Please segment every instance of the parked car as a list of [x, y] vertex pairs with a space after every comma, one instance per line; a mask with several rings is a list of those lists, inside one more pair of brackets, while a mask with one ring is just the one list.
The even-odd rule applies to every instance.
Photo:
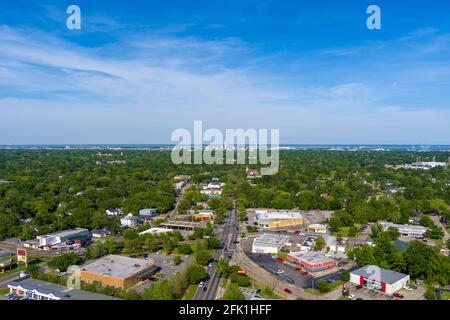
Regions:
[[279, 269], [275, 272], [278, 274], [280, 274], [284, 273], [284, 270]]
[[286, 288], [284, 290], [285, 293], [292, 294], [292, 291], [290, 289]]
[[307, 275], [310, 274], [306, 271], [303, 271], [302, 274], [303, 275]]
[[348, 297], [348, 299], [354, 299], [355, 297], [355, 295], [351, 294], [349, 294]]
[[400, 299], [403, 299], [404, 297], [402, 294], [398, 293], [394, 293], [393, 296]]

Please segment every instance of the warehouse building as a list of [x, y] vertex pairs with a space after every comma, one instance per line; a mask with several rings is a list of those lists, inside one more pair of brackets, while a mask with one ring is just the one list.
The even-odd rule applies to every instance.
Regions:
[[303, 215], [297, 211], [275, 211], [259, 210], [255, 210], [255, 216], [256, 222], [261, 228], [270, 229], [286, 227], [302, 225], [304, 221]]
[[36, 239], [38, 242], [38, 248], [44, 250], [63, 251], [67, 251], [76, 249], [83, 245], [89, 244], [91, 240], [92, 236], [88, 229], [80, 228], [75, 229], [67, 230], [49, 234], [37, 236]]
[[381, 268], [377, 266], [372, 265], [368, 265], [359, 269], [352, 271], [350, 275], [350, 282], [357, 285], [370, 289], [374, 289], [387, 294], [392, 294], [408, 285], [411, 276], [405, 274]]
[[112, 255], [108, 255], [85, 265], [81, 267], [80, 277], [83, 282], [88, 283], [98, 283], [105, 287], [109, 286], [114, 288], [127, 289], [152, 276], [156, 270], [153, 260], [148, 260], [132, 258], [124, 256]]
[[287, 261], [294, 264], [304, 267], [307, 271], [312, 272], [316, 272], [324, 270], [331, 269], [336, 266], [337, 262], [333, 259], [326, 256], [320, 253], [314, 252], [290, 252], [287, 257]]
[[289, 239], [288, 237], [276, 235], [268, 234], [262, 234], [254, 239], [252, 246], [252, 253], [267, 253], [274, 254], [278, 253], [281, 248], [285, 246]]
[[423, 238], [427, 230], [428, 229], [422, 226], [403, 224], [396, 224], [388, 222], [381, 222], [380, 224], [384, 231], [388, 230], [391, 227], [398, 229], [401, 235], [404, 236], [419, 238]]

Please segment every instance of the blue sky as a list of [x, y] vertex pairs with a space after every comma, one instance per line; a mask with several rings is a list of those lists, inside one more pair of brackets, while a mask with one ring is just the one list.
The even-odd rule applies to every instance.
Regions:
[[[203, 120], [205, 128], [279, 128], [281, 143], [450, 144], [450, 26], [449, 22], [450, 2], [437, 0], [419, 1], [281, 1], [98, 1], [64, 0], [32, 2], [25, 0], [3, 0], [0, 4], [0, 144], [87, 143], [169, 143], [171, 131], [178, 128], [192, 129], [194, 120]], [[382, 29], [373, 31], [366, 29], [366, 8], [371, 4], [380, 5], [382, 12]], [[81, 7], [82, 30], [67, 30], [65, 10], [71, 3]]]

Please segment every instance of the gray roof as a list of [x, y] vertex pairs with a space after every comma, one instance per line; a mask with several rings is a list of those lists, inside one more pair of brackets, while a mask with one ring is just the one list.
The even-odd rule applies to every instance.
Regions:
[[392, 284], [408, 276], [408, 275], [386, 269], [384, 269], [374, 265], [368, 265], [353, 271], [350, 273], [360, 276], [373, 280], [375, 280], [379, 282], [383, 282], [388, 284]]
[[125, 256], [113, 255], [109, 255], [93, 261], [81, 267], [81, 271], [83, 271], [121, 279], [127, 279], [136, 274], [138, 274], [147, 270], [154, 266], [154, 260], [149, 260], [133, 258]]
[[60, 285], [46, 282], [39, 280], [35, 279], [29, 278], [24, 278], [14, 281], [10, 282], [9, 285], [16, 287], [20, 285], [23, 288], [27, 290], [35, 290], [41, 293], [46, 294], [52, 294], [62, 300], [117, 300], [116, 298], [87, 291], [76, 289], [71, 289], [65, 286]]

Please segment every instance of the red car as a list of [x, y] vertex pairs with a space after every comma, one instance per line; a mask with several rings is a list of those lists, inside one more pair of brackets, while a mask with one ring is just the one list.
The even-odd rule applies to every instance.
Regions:
[[302, 274], [303, 275], [308, 275], [308, 272], [307, 271], [303, 271]]
[[279, 257], [275, 260], [280, 263], [284, 262], [284, 259], [283, 259]]
[[404, 297], [402, 294], [398, 293], [394, 293], [393, 296], [397, 298], [403, 299]]
[[294, 234], [298, 234], [297, 235], [301, 233], [301, 231], [300, 230], [296, 230], [295, 232], [294, 230]]
[[290, 289], [286, 288], [284, 290], [285, 293], [292, 294], [292, 291]]

